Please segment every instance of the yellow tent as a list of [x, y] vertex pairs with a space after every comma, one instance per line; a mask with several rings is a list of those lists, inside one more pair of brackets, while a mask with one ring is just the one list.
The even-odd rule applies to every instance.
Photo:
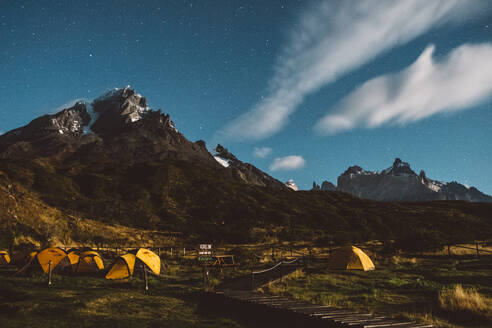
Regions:
[[72, 272], [74, 272], [76, 266], [79, 261], [79, 251], [75, 250], [71, 250], [73, 251], [69, 251], [67, 255], [68, 258], [71, 266]]
[[158, 255], [148, 249], [140, 248], [136, 255], [137, 258], [147, 265], [147, 267], [151, 269], [151, 270], [154, 274], [159, 275], [161, 266], [161, 261]]
[[97, 272], [104, 269], [104, 265], [101, 256], [97, 252], [93, 251], [84, 251], [79, 254], [77, 263], [75, 267], [72, 266], [73, 270], [72, 273], [92, 273]]
[[349, 270], [361, 270], [365, 271], [374, 270], [375, 267], [372, 261], [367, 254], [366, 254], [360, 249], [354, 246], [348, 246], [337, 249], [329, 258], [328, 263], [328, 269]]
[[158, 255], [151, 251], [147, 249], [141, 248], [135, 255], [131, 254], [126, 254], [117, 258], [109, 271], [106, 275], [106, 279], [120, 279], [127, 278], [133, 275], [136, 266], [138, 269], [138, 264], [143, 264], [155, 274], [160, 275], [161, 261]]
[[119, 256], [109, 271], [106, 275], [106, 279], [121, 279], [126, 278], [133, 275], [134, 268], [136, 259], [136, 256], [132, 254], [124, 254], [126, 255]]
[[11, 261], [10, 257], [7, 251], [0, 251], [0, 267], [9, 264]]
[[66, 252], [59, 248], [54, 247], [48, 248], [38, 253], [33, 251], [29, 256], [29, 260], [16, 274], [20, 274], [26, 271], [35, 261], [37, 258], [37, 262], [40, 266], [44, 273], [48, 273], [49, 271], [50, 261], [51, 263], [51, 270], [54, 271], [56, 267], [57, 270], [67, 267], [70, 264]]

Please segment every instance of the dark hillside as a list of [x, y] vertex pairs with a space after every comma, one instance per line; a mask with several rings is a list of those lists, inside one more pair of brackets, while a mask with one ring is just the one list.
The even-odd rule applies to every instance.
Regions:
[[492, 230], [492, 204], [451, 201], [412, 203], [382, 202], [361, 199], [339, 192], [300, 191], [279, 190], [236, 182], [223, 173], [224, 168], [199, 166], [187, 161], [166, 161], [128, 165], [113, 162], [84, 164], [71, 160], [53, 163], [47, 159], [37, 159], [32, 161], [0, 161], [0, 167], [8, 180], [36, 193], [47, 204], [71, 215], [93, 219], [106, 223], [115, 223], [132, 227], [170, 231], [180, 231], [191, 238], [196, 237], [233, 242], [259, 241], [273, 237], [288, 240], [331, 240], [338, 242], [377, 239], [385, 240], [401, 237], [413, 231], [427, 231], [445, 241], [471, 240], [490, 237]]

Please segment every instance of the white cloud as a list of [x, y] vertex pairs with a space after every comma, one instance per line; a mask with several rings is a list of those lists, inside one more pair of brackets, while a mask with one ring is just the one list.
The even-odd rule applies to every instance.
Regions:
[[279, 57], [271, 79], [267, 96], [250, 110], [228, 124], [220, 132], [221, 137], [239, 140], [249, 139], [257, 140], [272, 136], [286, 125], [289, 117], [306, 96], [316, 91], [325, 85], [334, 81], [342, 75], [363, 65], [390, 48], [403, 44], [424, 33], [435, 26], [452, 21], [463, 20], [479, 12], [487, 0], [407, 0], [403, 1], [385, 0], [352, 0], [336, 1], [329, 0], [317, 3], [300, 17], [300, 21], [290, 35], [289, 41]]
[[271, 154], [273, 150], [269, 147], [254, 147], [253, 156], [259, 158], [264, 158]]
[[48, 113], [53, 114], [58, 112], [64, 109], [72, 107], [78, 102], [88, 102], [90, 101], [86, 98], [78, 98], [67, 102], [61, 105], [51, 109], [47, 111]]
[[372, 128], [391, 123], [403, 124], [420, 120], [438, 113], [455, 111], [468, 108], [485, 100], [492, 95], [492, 43], [474, 44], [476, 45], [465, 44], [455, 49], [444, 58], [437, 60], [433, 59], [434, 46], [428, 46], [414, 63], [400, 72], [381, 76], [368, 81], [344, 98], [334, 113], [329, 113], [317, 123], [315, 128], [319, 133], [332, 134], [362, 126]]
[[279, 170], [290, 170], [299, 169], [305, 166], [305, 161], [302, 156], [292, 155], [290, 156], [283, 157], [277, 158], [275, 158], [273, 162], [270, 166], [270, 170], [274, 171]]

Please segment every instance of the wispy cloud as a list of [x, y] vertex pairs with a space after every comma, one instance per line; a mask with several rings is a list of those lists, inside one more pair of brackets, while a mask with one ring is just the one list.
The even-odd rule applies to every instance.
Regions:
[[271, 154], [273, 150], [272, 148], [268, 147], [254, 147], [253, 154], [254, 157], [259, 158], [264, 158]]
[[479, 12], [486, 0], [469, 1], [463, 0], [409, 0], [403, 1], [385, 0], [371, 1], [355, 0], [333, 1], [318, 2], [301, 16], [298, 26], [292, 32], [286, 46], [279, 57], [271, 79], [267, 96], [250, 110], [227, 125], [221, 130], [220, 135], [227, 138], [238, 140], [250, 139], [257, 140], [273, 135], [286, 125], [289, 117], [307, 96], [346, 73], [368, 62], [383, 52], [393, 47], [407, 42], [440, 24], [467, 18]]
[[72, 107], [78, 102], [90, 102], [90, 100], [86, 98], [76, 98], [78, 99], [74, 99], [67, 102], [54, 108], [49, 109], [47, 112], [47, 113], [52, 114], [56, 113], [64, 109]]
[[302, 156], [294, 155], [290, 155], [292, 156], [281, 157], [279, 158], [275, 158], [273, 162], [270, 166], [270, 170], [274, 171], [281, 170], [290, 170], [299, 169], [305, 166], [305, 161]]
[[359, 127], [373, 128], [389, 123], [403, 124], [420, 120], [438, 113], [454, 111], [468, 108], [484, 100], [492, 94], [492, 43], [471, 45], [465, 44], [455, 49], [445, 57], [439, 60], [433, 59], [434, 46], [429, 46], [412, 65], [397, 73], [385, 75], [370, 80], [344, 98], [334, 113], [330, 113], [319, 121], [315, 127], [317, 131], [326, 134], [331, 134]]

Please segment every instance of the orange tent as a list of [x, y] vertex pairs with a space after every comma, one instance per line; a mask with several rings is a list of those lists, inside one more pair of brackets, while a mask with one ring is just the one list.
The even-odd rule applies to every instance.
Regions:
[[29, 255], [29, 259], [27, 263], [16, 273], [19, 274], [26, 272], [32, 265], [38, 263], [44, 273], [49, 273], [50, 264], [51, 262], [51, 270], [53, 271], [62, 269], [68, 267], [70, 264], [66, 253], [61, 248], [52, 247], [44, 250], [40, 252], [33, 252]]

